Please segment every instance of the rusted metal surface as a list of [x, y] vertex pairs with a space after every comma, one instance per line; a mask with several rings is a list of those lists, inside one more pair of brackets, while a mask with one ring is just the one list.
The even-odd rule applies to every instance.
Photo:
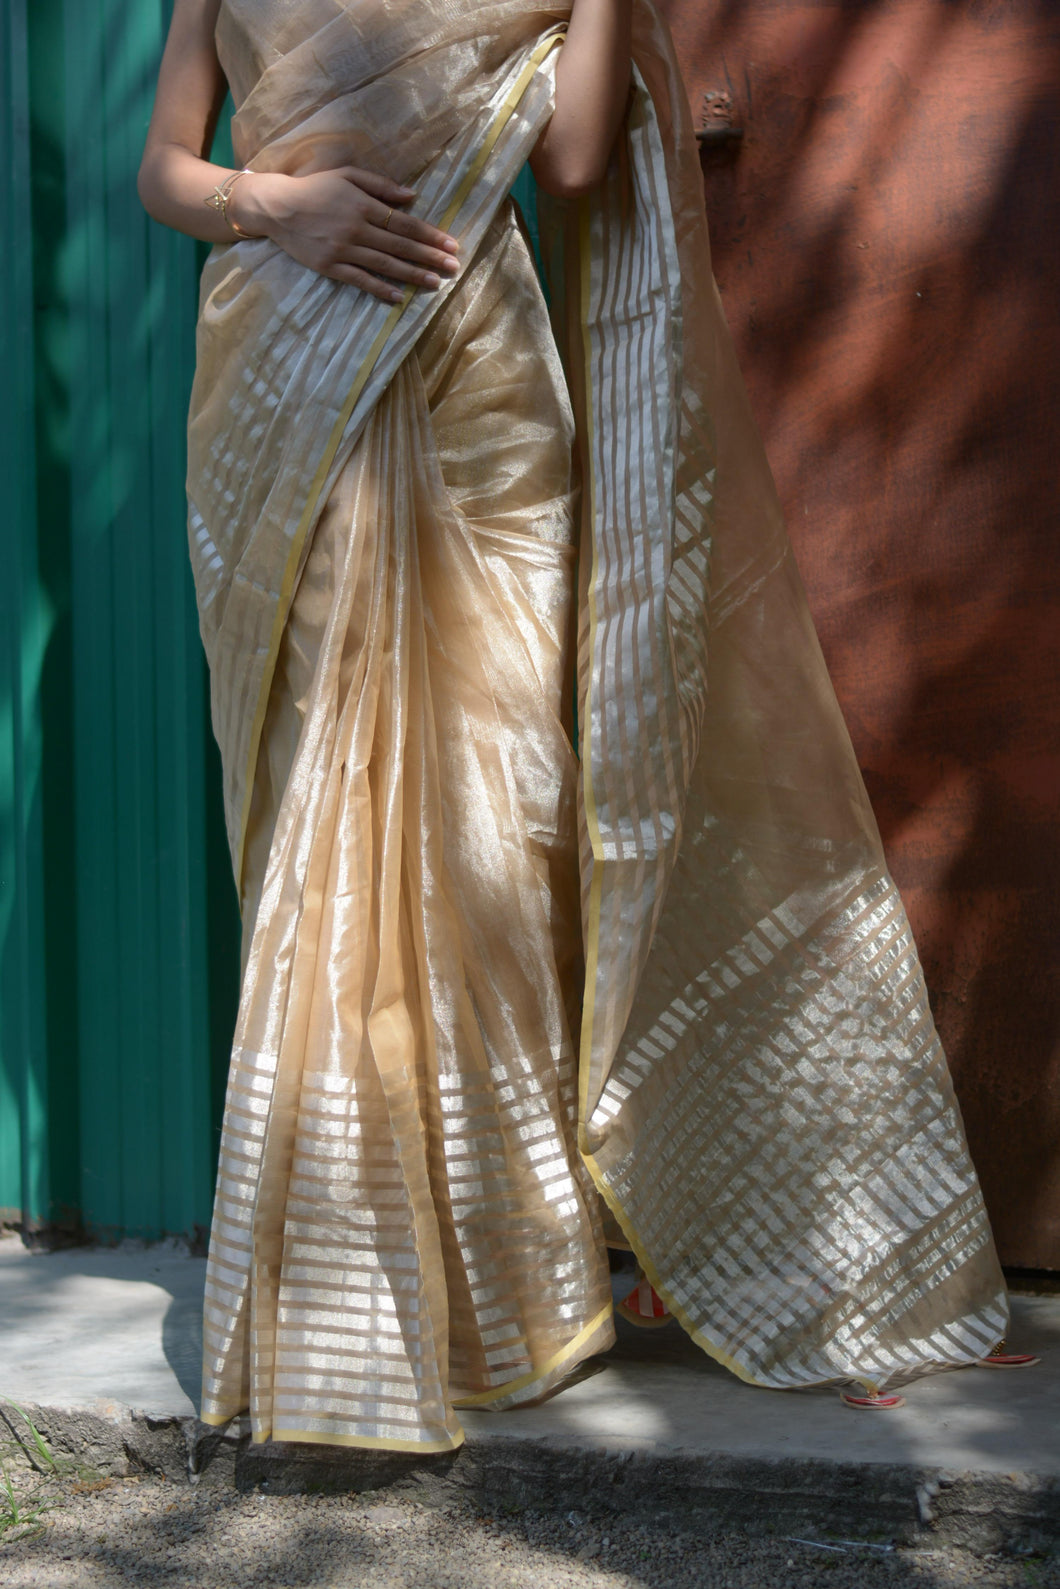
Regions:
[[772, 460], [817, 623], [918, 942], [1004, 1262], [1060, 1270], [1060, 986], [1057, 902], [1060, 891], [1060, 544], [1056, 529], [1060, 436], [1060, 4], [1015, 0], [801, 3], [797, 0], [665, 0], [699, 125], [742, 128], [740, 142], [710, 140], [704, 154], [705, 187], [722, 292]]

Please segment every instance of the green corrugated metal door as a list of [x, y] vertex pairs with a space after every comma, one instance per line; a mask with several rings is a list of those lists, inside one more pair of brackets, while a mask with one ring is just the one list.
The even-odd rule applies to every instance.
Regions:
[[0, 953], [0, 1001], [4, 1061], [0, 1077], [0, 1205], [41, 1207], [47, 1198], [46, 1099], [41, 903], [42, 851], [41, 742], [38, 710], [46, 620], [37, 568], [33, 403], [32, 269], [29, 249], [11, 245], [30, 236], [29, 106], [28, 51], [24, 6], [8, 5], [0, 38], [0, 102], [3, 118], [0, 149], [0, 234], [5, 239], [2, 314], [3, 413], [0, 425], [0, 486], [7, 498], [0, 569]]
[[209, 1220], [217, 1121], [230, 1032], [237, 948], [233, 893], [222, 835], [203, 669], [187, 565], [183, 493], [185, 412], [191, 372], [197, 268], [195, 245], [150, 223], [137, 203], [134, 184], [169, 5], [156, 0], [3, 0], [2, 212], [4, 251], [3, 476], [9, 511], [3, 534], [3, 650], [0, 679], [0, 1043], [0, 1206], [30, 1224], [73, 1219], [97, 1234], [187, 1231]]
[[101, 1236], [188, 1232], [207, 1223], [238, 973], [238, 929], [186, 548], [184, 490], [186, 409], [192, 369], [198, 266], [203, 250], [147, 220], [137, 200], [135, 181], [171, 0], [2, 0], [0, 200], [4, 240], [2, 476], [9, 511], [2, 538], [0, 723], [0, 1216], [26, 1225], [67, 1224]]

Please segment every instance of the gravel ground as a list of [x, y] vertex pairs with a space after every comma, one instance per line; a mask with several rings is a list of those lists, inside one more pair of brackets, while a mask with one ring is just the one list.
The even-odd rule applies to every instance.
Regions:
[[849, 1542], [839, 1548], [730, 1533], [686, 1533], [609, 1518], [533, 1512], [490, 1518], [464, 1502], [436, 1508], [378, 1493], [344, 1496], [270, 1496], [218, 1488], [196, 1489], [154, 1478], [81, 1480], [68, 1477], [45, 1485], [51, 1505], [40, 1517], [36, 1535], [9, 1528], [0, 1545], [0, 1583], [7, 1589], [113, 1589], [126, 1586], [171, 1586], [175, 1589], [407, 1589], [809, 1589], [820, 1584], [830, 1589], [965, 1589], [1060, 1589], [1060, 1558], [975, 1558], [961, 1551], [902, 1550]]

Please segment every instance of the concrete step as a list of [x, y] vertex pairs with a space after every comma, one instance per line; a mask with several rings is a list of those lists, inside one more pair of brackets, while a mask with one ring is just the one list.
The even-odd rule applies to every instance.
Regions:
[[706, 1358], [676, 1327], [642, 1333], [621, 1323], [619, 1344], [549, 1403], [507, 1414], [463, 1414], [468, 1443], [452, 1456], [419, 1458], [281, 1443], [251, 1446], [247, 1429], [209, 1430], [194, 1417], [199, 1375], [204, 1263], [176, 1243], [33, 1253], [13, 1237], [0, 1242], [0, 1395], [25, 1405], [54, 1448], [104, 1472], [155, 1471], [179, 1481], [269, 1490], [370, 1491], [389, 1488], [435, 1502], [459, 1489], [499, 1508], [560, 1505], [678, 1517], [778, 1534], [943, 1541], [981, 1550], [1060, 1546], [1060, 1296], [1016, 1296], [1012, 1341], [1044, 1353], [1041, 1367], [1013, 1374], [973, 1369], [930, 1376], [907, 1388], [908, 1406], [890, 1414], [855, 1413], [841, 1405], [833, 1387], [774, 1393], [747, 1386]]

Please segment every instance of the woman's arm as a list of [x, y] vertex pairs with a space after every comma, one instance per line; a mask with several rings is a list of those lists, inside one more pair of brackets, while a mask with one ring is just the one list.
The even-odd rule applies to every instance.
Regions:
[[569, 27], [557, 64], [556, 107], [552, 118], [529, 161], [535, 178], [546, 192], [563, 197], [576, 197], [586, 192], [603, 178], [614, 141], [628, 103], [631, 66], [632, 0], [575, 0]]
[[[228, 200], [227, 213], [245, 235], [268, 236], [295, 259], [326, 276], [355, 285], [387, 301], [400, 302], [404, 294], [395, 281], [433, 289], [458, 269], [455, 239], [400, 210], [415, 194], [381, 175], [348, 167], [299, 177], [264, 172], [240, 176]], [[172, 228], [209, 242], [234, 242], [238, 234], [219, 211], [209, 207], [205, 201], [233, 170], [210, 163], [207, 158], [227, 88], [213, 41], [220, 0], [177, 0], [161, 66], [156, 101], [138, 178], [138, 194], [151, 216]]]

